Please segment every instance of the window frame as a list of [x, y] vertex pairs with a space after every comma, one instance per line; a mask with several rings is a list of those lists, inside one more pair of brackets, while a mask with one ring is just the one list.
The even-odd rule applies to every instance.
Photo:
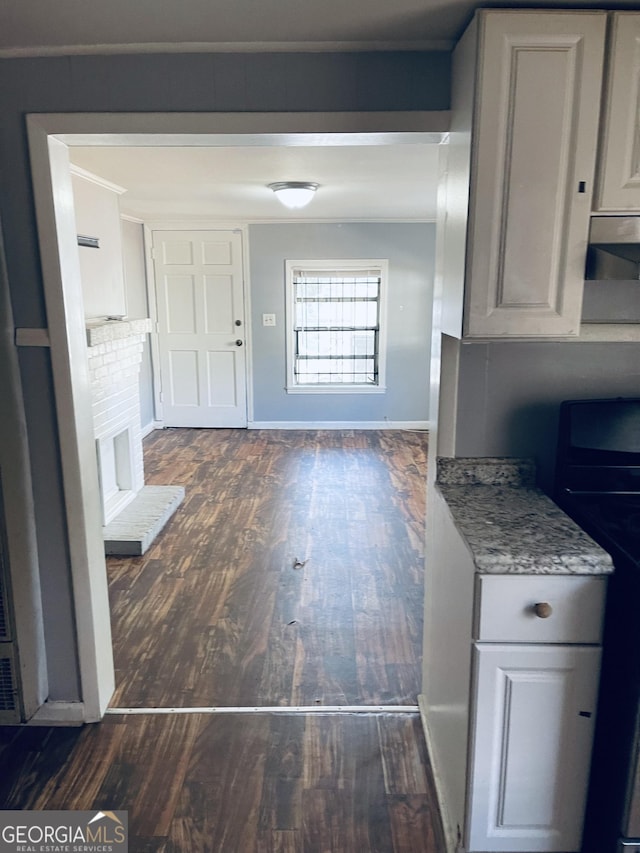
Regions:
[[[378, 394], [386, 392], [387, 311], [388, 269], [388, 259], [303, 259], [285, 260], [286, 294], [285, 318], [286, 326], [286, 392], [292, 394]], [[380, 282], [378, 304], [379, 327], [378, 334], [378, 380], [376, 384], [355, 383], [343, 384], [297, 384], [295, 373], [295, 330], [294, 271], [301, 270], [330, 270], [350, 271], [375, 270], [379, 272]]]

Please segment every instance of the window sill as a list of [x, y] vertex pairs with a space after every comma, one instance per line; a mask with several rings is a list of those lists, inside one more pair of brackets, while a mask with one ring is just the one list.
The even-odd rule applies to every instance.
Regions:
[[290, 386], [285, 389], [287, 394], [325, 394], [336, 394], [340, 395], [349, 394], [353, 395], [370, 394], [382, 394], [386, 393], [386, 386], [362, 386], [354, 385], [350, 386], [322, 385], [316, 386]]

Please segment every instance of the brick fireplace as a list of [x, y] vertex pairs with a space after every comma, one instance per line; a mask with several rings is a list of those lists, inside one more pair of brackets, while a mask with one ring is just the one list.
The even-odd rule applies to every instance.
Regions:
[[184, 488], [173, 486], [145, 487], [140, 407], [139, 374], [146, 335], [151, 331], [151, 319], [115, 320], [101, 319], [87, 322], [88, 358], [94, 428], [100, 485], [106, 554], [143, 554], [184, 497]]

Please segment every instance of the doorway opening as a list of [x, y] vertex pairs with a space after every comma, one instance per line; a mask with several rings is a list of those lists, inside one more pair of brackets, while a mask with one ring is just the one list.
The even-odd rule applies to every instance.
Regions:
[[[80, 668], [85, 721], [101, 719], [113, 691], [114, 678], [105, 565], [101, 528], [100, 491], [89, 402], [86, 393], [86, 365], [84, 355], [84, 324], [73, 212], [66, 202], [70, 189], [69, 144], [108, 144], [119, 138], [122, 144], [148, 142], [151, 136], [162, 144], [202, 144], [204, 137], [213, 145], [259, 145], [274, 141], [273, 128], [279, 129], [278, 141], [285, 145], [308, 145], [314, 134], [296, 131], [296, 116], [254, 116], [196, 116], [185, 122], [185, 116], [172, 115], [132, 116], [103, 115], [83, 116], [28, 116], [28, 124], [51, 347], [51, 353], [59, 421], [66, 426], [61, 432], [61, 452], [68, 516], [75, 519], [69, 532], [77, 621]], [[316, 138], [347, 146], [364, 137], [369, 145], [420, 138], [431, 143], [443, 141], [441, 133], [390, 132], [363, 134], [354, 130], [326, 131], [333, 119], [319, 115]], [[175, 133], [189, 125], [190, 133]], [[343, 116], [335, 123], [345, 125]]]

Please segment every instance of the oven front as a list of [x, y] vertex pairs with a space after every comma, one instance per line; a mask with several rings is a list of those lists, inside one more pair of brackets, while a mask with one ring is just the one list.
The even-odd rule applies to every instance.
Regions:
[[638, 618], [640, 611], [640, 399], [567, 401], [561, 405], [554, 499], [593, 538], [612, 555], [615, 569], [609, 581], [603, 642], [603, 661], [583, 847], [583, 853], [640, 853], [640, 634]]

